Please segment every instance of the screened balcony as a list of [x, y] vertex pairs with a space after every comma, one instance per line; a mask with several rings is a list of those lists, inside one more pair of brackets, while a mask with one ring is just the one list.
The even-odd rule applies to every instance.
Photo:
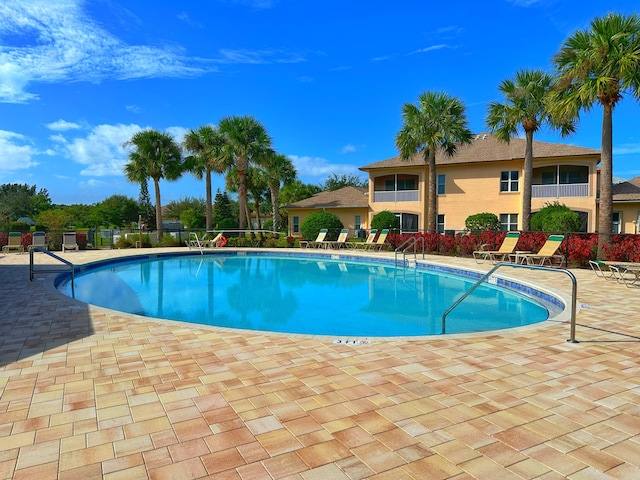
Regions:
[[418, 175], [396, 174], [392, 175], [381, 176], [374, 179], [374, 189], [373, 202], [414, 202], [419, 201], [418, 179]]
[[533, 170], [532, 185], [532, 198], [550, 198], [573, 197], [589, 197], [589, 168], [585, 166], [561, 165], [537, 168]]

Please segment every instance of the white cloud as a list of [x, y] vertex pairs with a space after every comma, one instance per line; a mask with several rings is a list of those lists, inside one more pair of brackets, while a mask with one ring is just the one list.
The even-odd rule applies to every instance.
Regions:
[[342, 174], [352, 174], [358, 171], [357, 167], [353, 165], [343, 164], [331, 164], [326, 159], [319, 157], [288, 155], [288, 157], [294, 165], [299, 176], [304, 177], [325, 177], [334, 173], [341, 175]]
[[391, 59], [393, 57], [390, 55], [388, 55], [386, 56], [375, 57], [370, 60], [374, 62], [386, 61]]
[[528, 7], [535, 4], [539, 3], [543, 0], [510, 0], [514, 5], [522, 7]]
[[622, 144], [616, 147], [613, 147], [613, 155], [619, 155], [636, 154], [640, 153], [640, 144]]
[[46, 127], [51, 130], [58, 131], [65, 131], [69, 130], [80, 129], [81, 127], [78, 123], [69, 122], [61, 119], [54, 122], [47, 124]]
[[427, 47], [419, 49], [409, 53], [409, 55], [412, 55], [422, 53], [426, 53], [432, 51], [434, 51], [446, 48], [454, 48], [450, 46], [445, 44], [437, 44], [439, 45], [434, 45]]
[[177, 15], [177, 18], [181, 21], [185, 23], [190, 26], [198, 28], [202, 28], [202, 24], [199, 22], [193, 19], [184, 11], [183, 11]]
[[303, 76], [298, 78], [298, 81], [302, 83], [310, 83], [314, 81], [314, 78], [312, 77], [307, 76]]
[[80, 137], [67, 141], [65, 156], [77, 163], [87, 167], [80, 172], [80, 175], [91, 176], [123, 175], [123, 166], [127, 161], [127, 151], [122, 145], [131, 138], [133, 134], [142, 129], [139, 125], [132, 124], [126, 125], [118, 124], [116, 125], [99, 125], [93, 128], [86, 137]]
[[280, 50], [259, 50], [239, 49], [235, 50], [229, 49], [222, 49], [218, 51], [222, 57], [216, 61], [223, 63], [259, 64], [288, 63], [299, 63], [307, 60], [297, 53]]
[[12, 44], [0, 46], [0, 102], [21, 103], [36, 99], [38, 95], [25, 91], [30, 84], [36, 82], [49, 83], [75, 81], [99, 82], [106, 79], [126, 79], [173, 76], [189, 76], [217, 70], [211, 60], [187, 57], [180, 48], [171, 46], [157, 47], [142, 45], [129, 45], [114, 36], [100, 24], [86, 15], [82, 0], [51, 1], [47, 0], [4, 0], [0, 5], [0, 35], [6, 34], [6, 38], [18, 38]]
[[38, 153], [33, 146], [28, 143], [28, 139], [22, 135], [11, 131], [0, 130], [0, 170], [16, 170], [30, 168], [39, 164], [31, 158]]
[[134, 113], [141, 113], [142, 111], [142, 110], [139, 106], [135, 105], [128, 105], [124, 108], [128, 111]]
[[348, 144], [343, 147], [342, 148], [340, 152], [343, 154], [355, 152], [357, 150], [355, 145], [350, 144]]
[[190, 130], [188, 129], [183, 127], [177, 126], [171, 126], [166, 129], [166, 133], [169, 133], [178, 144], [182, 143], [184, 139], [185, 134]]

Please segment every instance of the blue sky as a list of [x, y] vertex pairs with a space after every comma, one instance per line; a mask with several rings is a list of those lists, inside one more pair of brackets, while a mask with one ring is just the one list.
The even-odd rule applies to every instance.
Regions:
[[[551, 69], [551, 59], [566, 38], [606, 12], [632, 13], [632, 1], [498, 0], [487, 2], [405, 0], [398, 2], [378, 0], [89, 0], [3, 0], [0, 4], [0, 183], [25, 183], [47, 189], [54, 203], [94, 203], [116, 193], [138, 198], [139, 186], [127, 182], [121, 170], [128, 157], [121, 145], [142, 127], [168, 131], [180, 142], [185, 131], [206, 124], [215, 124], [226, 115], [253, 115], [267, 128], [276, 150], [292, 158], [302, 182], [320, 184], [332, 173], [365, 176], [357, 167], [397, 155], [393, 140], [401, 125], [401, 105], [415, 101], [421, 92], [434, 89], [458, 96], [466, 105], [471, 131], [484, 132], [487, 104], [499, 99], [498, 84], [521, 68]], [[640, 175], [640, 104], [627, 96], [614, 111], [614, 176], [629, 178]], [[566, 140], [544, 129], [535, 139], [600, 148], [601, 108], [582, 115], [578, 132]], [[162, 204], [189, 196], [204, 197], [204, 183], [188, 176], [176, 182], [161, 182]], [[224, 188], [223, 178], [216, 177], [213, 188]]]

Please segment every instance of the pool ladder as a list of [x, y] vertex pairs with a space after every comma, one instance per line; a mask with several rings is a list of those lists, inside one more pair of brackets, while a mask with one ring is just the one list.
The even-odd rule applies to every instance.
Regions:
[[567, 269], [554, 268], [523, 264], [516, 264], [508, 262], [500, 262], [492, 268], [486, 273], [462, 295], [445, 311], [442, 317], [442, 334], [446, 334], [446, 318], [450, 312], [454, 310], [458, 305], [486, 280], [491, 278], [495, 271], [504, 266], [508, 266], [514, 268], [521, 268], [551, 272], [560, 272], [566, 274], [571, 280], [572, 284], [571, 307], [571, 321], [570, 337], [567, 341], [571, 343], [580, 343], [575, 339], [576, 321], [577, 285], [577, 280], [574, 274]]
[[425, 257], [425, 242], [424, 237], [421, 236], [417, 237], [411, 237], [406, 240], [399, 246], [394, 251], [395, 255], [395, 259], [394, 261], [397, 266], [398, 262], [398, 255], [400, 252], [403, 256], [402, 263], [403, 267], [409, 265], [406, 258], [408, 253], [413, 254], [416, 261], [418, 254], [418, 244], [422, 245], [421, 246], [422, 254], [422, 259], [426, 258]]

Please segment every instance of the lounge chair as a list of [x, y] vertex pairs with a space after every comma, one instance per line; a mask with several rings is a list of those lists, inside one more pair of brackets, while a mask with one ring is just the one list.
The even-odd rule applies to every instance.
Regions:
[[369, 234], [365, 241], [366, 242], [347, 242], [345, 247], [357, 249], [358, 248], [365, 248], [370, 245], [372, 245], [375, 241], [378, 229], [372, 229]]
[[327, 229], [321, 229], [316, 238], [314, 241], [306, 241], [304, 240], [299, 242], [299, 246], [302, 248], [316, 248], [324, 241], [328, 231]]
[[604, 263], [612, 273], [612, 277], [616, 279], [620, 283], [624, 283], [627, 287], [636, 286], [640, 286], [637, 282], [640, 280], [640, 263], [635, 262], [613, 261], [600, 262]]
[[387, 243], [386, 242], [387, 237], [389, 233], [389, 229], [383, 229], [378, 236], [378, 237], [374, 243], [370, 245], [365, 247], [365, 249], [370, 250], [376, 250], [380, 251]]
[[598, 260], [589, 260], [589, 264], [591, 268], [594, 272], [596, 276], [603, 278], [606, 280], [610, 280], [611, 279], [616, 280], [616, 270], [611, 268], [611, 266], [606, 262]]
[[329, 248], [338, 249], [346, 247], [347, 239], [349, 233], [349, 229], [342, 229], [336, 241], [323, 241], [321, 246], [325, 248]]
[[205, 245], [212, 248], [221, 247], [225, 245], [226, 245], [227, 241], [226, 237], [223, 234], [223, 232], [219, 232], [216, 236], [211, 239], [206, 241]]
[[490, 260], [494, 263], [496, 263], [507, 260], [510, 254], [514, 252], [520, 236], [520, 232], [508, 232], [498, 250], [478, 250], [473, 252], [473, 256], [477, 264], [483, 263], [488, 260]]
[[564, 240], [564, 235], [550, 235], [547, 239], [545, 243], [537, 253], [527, 253], [517, 252], [509, 255], [510, 259], [516, 263], [532, 265], [539, 265], [541, 266], [547, 263], [552, 266], [554, 262], [561, 263], [564, 258], [562, 255], [556, 255], [556, 252]]
[[40, 247], [48, 250], [48, 246], [46, 242], [46, 233], [41, 231], [35, 231], [32, 235], [32, 244], [27, 248], [30, 250], [35, 247]]
[[63, 234], [62, 251], [63, 253], [67, 250], [79, 251], [79, 248], [76, 237], [76, 232], [64, 232]]
[[16, 251], [20, 253], [24, 252], [24, 247], [22, 244], [22, 234], [19, 232], [10, 232], [8, 235], [8, 244], [2, 247], [2, 251], [6, 253], [11, 252], [12, 250]]

